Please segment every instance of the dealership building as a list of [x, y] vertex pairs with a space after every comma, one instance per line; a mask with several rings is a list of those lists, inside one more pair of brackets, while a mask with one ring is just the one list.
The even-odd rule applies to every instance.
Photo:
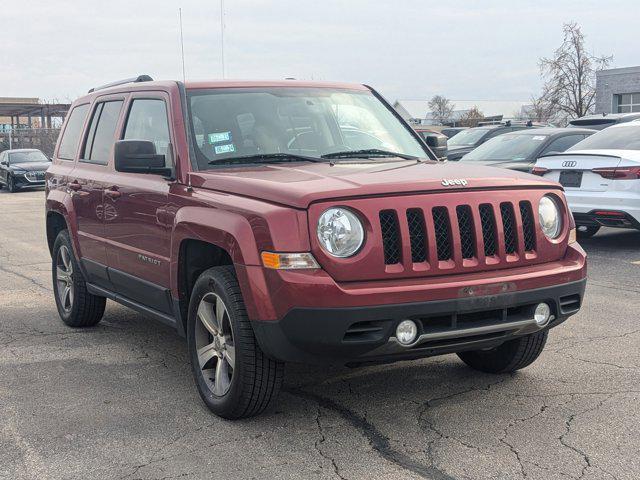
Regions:
[[619, 113], [640, 112], [640, 66], [603, 70], [596, 72], [596, 98], [595, 113]]

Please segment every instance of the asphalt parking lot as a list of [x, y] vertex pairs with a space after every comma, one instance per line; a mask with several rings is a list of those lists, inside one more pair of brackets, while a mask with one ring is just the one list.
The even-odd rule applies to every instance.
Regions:
[[0, 374], [0, 479], [10, 479], [309, 478], [346, 479], [390, 478], [475, 479], [637, 479], [640, 472], [640, 232], [606, 229], [583, 244], [589, 255], [589, 282], [583, 311], [552, 332], [545, 351], [536, 364], [514, 375], [484, 375], [468, 369], [454, 356], [355, 369], [326, 369], [289, 365], [284, 390], [274, 411], [250, 420], [230, 422], [217, 419], [203, 406], [193, 385], [183, 340], [168, 328], [111, 302], [103, 320], [95, 329], [69, 330], [58, 318], [51, 289], [50, 260], [44, 233], [44, 192], [38, 191], [11, 193], [0, 191]]

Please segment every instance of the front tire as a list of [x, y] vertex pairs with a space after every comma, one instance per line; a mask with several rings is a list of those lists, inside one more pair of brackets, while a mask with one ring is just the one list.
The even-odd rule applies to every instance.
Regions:
[[238, 419], [256, 415], [267, 409], [276, 399], [282, 384], [284, 364], [266, 356], [261, 350], [256, 340], [247, 314], [233, 266], [212, 267], [202, 273], [196, 282], [190, 299], [187, 332], [188, 348], [195, 382], [201, 397], [209, 409], [218, 416], [229, 419]]
[[10, 174], [8, 174], [7, 179], [7, 190], [11, 193], [15, 193], [18, 189], [15, 184], [15, 181], [12, 175]]
[[545, 330], [509, 341], [497, 347], [490, 350], [480, 350], [458, 353], [459, 358], [465, 363], [473, 369], [488, 373], [509, 373], [526, 367], [532, 364], [539, 356], [542, 352], [546, 343], [549, 331]]
[[60, 317], [65, 324], [74, 328], [94, 326], [102, 319], [107, 299], [89, 293], [78, 263], [75, 257], [69, 235], [66, 229], [58, 234], [54, 244], [52, 256], [52, 269], [53, 287], [56, 304]]

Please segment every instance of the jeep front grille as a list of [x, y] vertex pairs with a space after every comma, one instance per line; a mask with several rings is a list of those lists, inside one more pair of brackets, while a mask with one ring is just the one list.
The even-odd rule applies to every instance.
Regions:
[[476, 205], [463, 204], [453, 207], [437, 206], [425, 209], [421, 208], [409, 208], [403, 213], [389, 209], [379, 211], [380, 227], [385, 265], [402, 264], [402, 231], [400, 219], [405, 220], [412, 263], [454, 262], [477, 261], [481, 252], [483, 262], [492, 257], [494, 262], [499, 262], [501, 256], [505, 259], [522, 254], [529, 253], [535, 256], [536, 246], [536, 224], [530, 200], [495, 204], [483, 203]]

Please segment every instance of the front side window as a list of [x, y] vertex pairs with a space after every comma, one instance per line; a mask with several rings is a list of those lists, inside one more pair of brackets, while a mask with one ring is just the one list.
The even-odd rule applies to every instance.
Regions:
[[480, 128], [474, 128], [470, 129], [461, 131], [451, 138], [450, 138], [448, 143], [449, 147], [454, 146], [473, 146], [477, 144], [482, 138], [490, 132], [490, 129]]
[[514, 161], [525, 160], [537, 150], [546, 140], [549, 137], [545, 135], [537, 135], [512, 133], [492, 138], [465, 156], [463, 160], [497, 160]]
[[85, 144], [84, 150], [81, 158], [83, 162], [94, 163], [104, 165], [108, 164], [115, 140], [115, 132], [123, 101], [119, 100], [99, 103], [96, 107], [93, 114]]
[[600, 131], [588, 137], [567, 150], [567, 151], [586, 150], [617, 149], [626, 150], [640, 150], [640, 125], [624, 125], [610, 127]]
[[26, 151], [10, 153], [9, 156], [9, 164], [32, 163], [38, 163], [49, 162], [48, 158], [44, 154], [44, 153], [38, 150], [31, 151]]
[[128, 140], [145, 140], [153, 142], [156, 149], [156, 153], [166, 155], [168, 151], [170, 140], [168, 120], [166, 105], [164, 101], [160, 99], [134, 99], [128, 116], [123, 139]]
[[188, 106], [198, 165], [200, 169], [210, 168], [210, 162], [246, 156], [287, 154], [319, 157], [337, 152], [367, 150], [380, 150], [424, 158], [429, 156], [420, 143], [383, 103], [370, 92], [344, 89], [289, 87], [247, 88], [204, 90], [193, 90], [188, 92]]
[[640, 93], [633, 93], [631, 94], [624, 94], [618, 95], [618, 105], [617, 109], [618, 113], [623, 113], [640, 112]]
[[65, 160], [74, 160], [76, 154], [82, 131], [83, 124], [88, 111], [89, 105], [87, 104], [75, 107], [71, 112], [61, 139], [58, 153], [58, 157]]

